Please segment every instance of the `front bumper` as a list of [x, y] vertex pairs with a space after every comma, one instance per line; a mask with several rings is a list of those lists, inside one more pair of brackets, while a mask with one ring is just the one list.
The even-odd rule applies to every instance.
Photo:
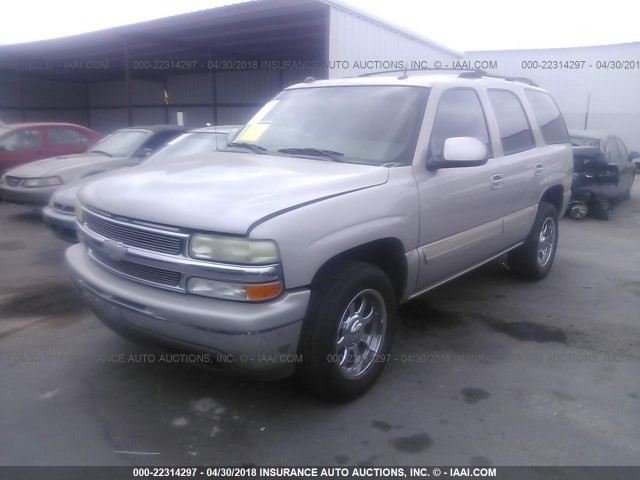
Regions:
[[50, 231], [60, 239], [73, 243], [77, 243], [78, 241], [76, 230], [76, 219], [75, 215], [63, 213], [46, 206], [43, 210], [43, 217], [45, 224]]
[[48, 204], [50, 198], [60, 185], [55, 186], [34, 188], [14, 187], [4, 184], [0, 185], [0, 186], [0, 196], [2, 200], [10, 204], [18, 205], [40, 210], [40, 209]]
[[88, 255], [83, 245], [74, 245], [66, 251], [66, 263], [74, 282], [97, 317], [114, 330], [127, 330], [160, 342], [189, 350], [209, 353], [217, 364], [235, 372], [256, 374], [261, 377], [279, 377], [294, 373], [299, 338], [311, 292], [307, 289], [289, 291], [274, 301], [255, 304], [213, 299], [155, 288], [124, 279], [109, 272], [95, 263]]

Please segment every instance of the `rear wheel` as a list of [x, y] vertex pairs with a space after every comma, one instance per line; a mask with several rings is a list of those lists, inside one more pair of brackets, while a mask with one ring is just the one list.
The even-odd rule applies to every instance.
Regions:
[[509, 263], [512, 270], [519, 276], [528, 280], [538, 280], [546, 276], [550, 270], [556, 254], [558, 239], [558, 213], [554, 206], [546, 202], [542, 202], [539, 206], [538, 213], [532, 229], [524, 244], [509, 253]]
[[344, 401], [352, 399], [364, 393], [376, 380], [388, 358], [393, 332], [396, 305], [394, 292], [388, 277], [376, 266], [361, 262], [347, 262], [324, 273], [312, 288], [312, 299], [301, 337], [302, 363], [298, 365], [297, 374], [306, 387], [322, 398], [335, 401]]

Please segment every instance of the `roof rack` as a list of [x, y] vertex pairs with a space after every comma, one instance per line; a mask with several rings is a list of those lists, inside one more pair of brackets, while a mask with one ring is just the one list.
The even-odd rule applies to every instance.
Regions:
[[358, 77], [366, 77], [385, 74], [396, 73], [400, 73], [404, 74], [397, 78], [407, 78], [407, 72], [416, 72], [443, 73], [460, 72], [458, 75], [459, 78], [494, 78], [503, 79], [507, 81], [523, 83], [527, 84], [531, 86], [538, 87], [539, 85], [532, 80], [524, 77], [504, 76], [495, 74], [491, 74], [483, 70], [477, 69], [463, 69], [433, 68], [429, 68], [425, 69], [406, 69], [390, 70], [366, 73], [358, 75]]
[[459, 76], [461, 78], [494, 78], [503, 79], [507, 81], [523, 83], [527, 84], [531, 86], [538, 87], [538, 84], [532, 80], [525, 77], [521, 77], [505, 76], [494, 74], [490, 74], [483, 70], [472, 70], [460, 73]]
[[472, 72], [473, 70], [446, 68], [427, 68], [423, 69], [405, 69], [389, 70], [373, 72], [364, 73], [357, 76], [358, 77], [367, 77], [377, 75], [387, 74], [394, 73], [401, 73], [405, 74], [408, 72], [433, 72], [435, 73], [440, 72], [444, 73], [451, 72]]

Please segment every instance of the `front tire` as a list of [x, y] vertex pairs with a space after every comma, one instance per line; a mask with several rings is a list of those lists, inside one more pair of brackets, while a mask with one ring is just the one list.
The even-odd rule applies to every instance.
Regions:
[[305, 386], [321, 398], [333, 401], [348, 401], [361, 395], [374, 383], [388, 359], [394, 327], [396, 305], [394, 292], [390, 281], [381, 269], [369, 263], [351, 261], [335, 266], [322, 274], [312, 287], [312, 297], [301, 337], [301, 347], [302, 361], [298, 366], [297, 374]]
[[539, 280], [545, 277], [551, 269], [556, 253], [558, 240], [558, 212], [554, 206], [546, 202], [541, 202], [538, 211], [533, 227], [524, 244], [509, 253], [509, 263], [511, 268], [518, 276], [531, 281]]

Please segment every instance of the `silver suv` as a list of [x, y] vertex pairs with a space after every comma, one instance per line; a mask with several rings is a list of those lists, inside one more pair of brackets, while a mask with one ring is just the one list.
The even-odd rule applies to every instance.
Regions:
[[117, 332], [141, 336], [200, 352], [223, 366], [264, 376], [280, 376], [296, 372], [305, 384], [322, 397], [343, 400], [362, 394], [375, 380], [389, 357], [397, 306], [507, 252], [512, 270], [531, 281], [544, 277], [552, 267], [558, 239], [558, 217], [564, 213], [571, 193], [572, 154], [565, 123], [550, 95], [524, 80], [489, 77], [480, 71], [451, 74], [398, 74], [320, 81], [312, 79], [286, 89], [261, 109], [224, 152], [212, 153], [207, 157], [157, 166], [143, 166], [87, 184], [80, 192], [76, 226], [82, 243], [69, 248], [65, 257], [73, 279], [98, 317]]

